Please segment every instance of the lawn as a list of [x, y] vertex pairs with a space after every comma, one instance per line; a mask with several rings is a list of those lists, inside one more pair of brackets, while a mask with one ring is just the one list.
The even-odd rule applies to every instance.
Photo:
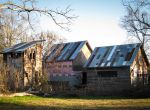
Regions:
[[58, 110], [75, 109], [79, 109], [84, 110], [82, 109], [87, 109], [92, 110], [90, 109], [107, 110], [117, 110], [136, 110], [134, 109], [143, 110], [150, 110], [150, 98], [138, 99], [121, 98], [117, 98], [113, 97], [114, 98], [108, 97], [91, 97], [73, 98], [65, 98], [51, 97], [47, 98], [35, 96], [30, 96], [14, 97], [10, 97], [4, 96], [6, 97], [0, 97], [0, 110], [52, 110], [50, 109]]

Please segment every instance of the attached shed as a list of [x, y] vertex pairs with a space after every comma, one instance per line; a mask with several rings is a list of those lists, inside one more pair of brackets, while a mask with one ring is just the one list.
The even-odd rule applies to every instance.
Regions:
[[63, 82], [61, 83], [66, 83], [66, 85], [72, 86], [79, 85], [81, 82], [81, 74], [80, 74], [83, 69], [83, 65], [86, 63], [92, 52], [92, 50], [88, 42], [86, 41], [81, 41], [77, 42], [73, 42], [58, 44], [54, 45], [50, 50], [50, 54], [47, 56], [46, 61], [46, 70], [48, 78], [48, 82], [49, 81], [53, 83], [58, 83]]
[[[43, 40], [36, 40], [38, 41], [25, 42], [17, 44], [9, 48], [7, 48], [2, 51], [3, 57], [3, 61], [7, 66], [7, 73], [9, 73], [10, 81], [9, 83], [13, 83], [12, 80], [14, 80], [14, 82], [18, 81], [18, 85], [15, 85], [10, 88], [14, 89], [12, 88], [17, 88], [23, 90], [23, 89], [27, 89], [33, 85], [38, 85], [39, 81], [39, 79], [38, 79], [42, 74], [42, 47], [41, 42], [42, 44]], [[14, 74], [15, 72], [15, 76]], [[19, 74], [16, 74], [17, 73]], [[15, 79], [12, 79], [13, 78]]]
[[129, 44], [119, 45], [100, 47], [96, 47], [93, 52], [86, 64], [84, 65], [85, 69], [83, 79], [86, 81], [86, 86], [90, 92], [90, 89], [92, 93], [99, 94], [116, 94], [122, 92], [131, 88], [131, 87], [142, 86], [147, 84], [148, 82], [148, 67], [149, 63], [144, 50], [141, 44], [137, 43], [135, 44]]

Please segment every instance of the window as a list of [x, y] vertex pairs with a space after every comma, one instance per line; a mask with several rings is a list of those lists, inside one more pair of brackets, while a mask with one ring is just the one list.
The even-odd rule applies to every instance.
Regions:
[[32, 53], [30, 53], [29, 58], [31, 61], [32, 57]]
[[37, 58], [36, 57], [35, 50], [33, 53], [33, 59]]
[[98, 71], [97, 73], [99, 77], [117, 77], [117, 71]]

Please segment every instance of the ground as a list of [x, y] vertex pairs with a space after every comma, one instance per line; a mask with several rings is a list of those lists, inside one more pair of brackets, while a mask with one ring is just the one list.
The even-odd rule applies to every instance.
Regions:
[[80, 97], [74, 98], [56, 97], [47, 97], [47, 98], [36, 96], [16, 96], [12, 97], [6, 96], [0, 96], [0, 110], [50, 110], [54, 109], [57, 110], [76, 109], [80, 110], [81, 109], [87, 109], [92, 110], [90, 109], [107, 110], [136, 110], [134, 109], [143, 110], [150, 110], [150, 98], [136, 99], [127, 98], [115, 97]]

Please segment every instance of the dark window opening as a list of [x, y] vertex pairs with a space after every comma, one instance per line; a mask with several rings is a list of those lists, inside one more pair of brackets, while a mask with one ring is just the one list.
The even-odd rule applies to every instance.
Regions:
[[35, 50], [33, 53], [33, 59], [37, 58], [36, 57]]
[[117, 71], [98, 71], [97, 73], [99, 77], [117, 77], [118, 73], [117, 75]]
[[87, 84], [87, 74], [88, 73], [84, 72], [82, 74], [82, 84]]
[[7, 61], [7, 54], [4, 54], [3, 57], [4, 62], [6, 63]]
[[16, 53], [15, 56], [15, 58], [17, 58], [21, 57], [21, 53]]
[[29, 58], [31, 61], [32, 57], [32, 53], [30, 53]]

